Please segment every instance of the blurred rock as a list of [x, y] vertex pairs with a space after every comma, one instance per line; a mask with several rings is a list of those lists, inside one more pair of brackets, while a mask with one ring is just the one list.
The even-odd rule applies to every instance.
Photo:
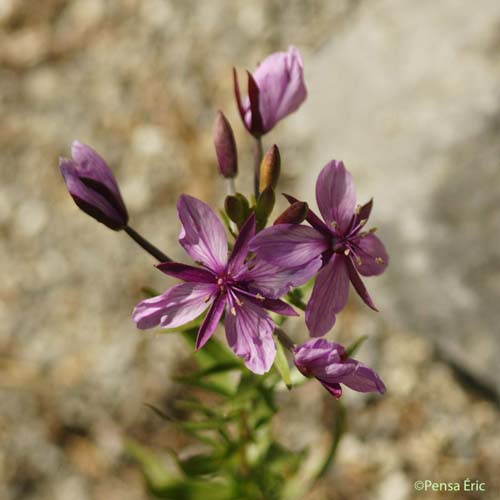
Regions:
[[295, 126], [311, 132], [314, 138], [314, 150], [307, 162], [317, 169], [300, 178], [307, 184], [307, 196], [313, 193], [316, 173], [331, 158], [343, 159], [355, 176], [360, 202], [374, 195], [375, 205], [373, 220], [391, 255], [391, 265], [384, 277], [366, 281], [385, 320], [390, 317], [405, 328], [431, 338], [446, 356], [500, 392], [500, 342], [497, 334], [500, 317], [500, 251], [494, 235], [500, 232], [500, 150], [498, 139], [500, 116], [500, 67], [490, 48], [499, 42], [500, 4], [493, 0], [484, 2], [481, 10], [460, 8], [453, 2], [390, 2], [364, 3], [345, 28], [323, 47], [308, 68], [309, 100]]

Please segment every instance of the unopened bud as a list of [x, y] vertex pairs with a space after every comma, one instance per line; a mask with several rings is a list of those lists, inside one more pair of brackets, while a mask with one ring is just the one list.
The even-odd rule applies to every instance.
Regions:
[[307, 215], [308, 211], [308, 207], [307, 203], [298, 201], [291, 205], [275, 220], [274, 225], [283, 224], [299, 224], [304, 221]]
[[72, 145], [72, 159], [61, 158], [59, 166], [68, 190], [77, 205], [81, 210], [113, 230], [120, 230], [126, 228], [128, 221], [128, 214], [117, 183], [112, 172], [104, 160], [98, 153], [88, 146], [75, 141]]
[[260, 195], [258, 199], [256, 204], [255, 211], [257, 222], [257, 227], [264, 227], [266, 222], [274, 207], [275, 201], [275, 196], [274, 191], [272, 187], [267, 187]]
[[281, 159], [279, 150], [277, 146], [273, 145], [266, 153], [263, 158], [260, 166], [259, 187], [259, 192], [261, 193], [268, 187], [275, 189], [280, 175]]
[[245, 207], [241, 199], [236, 196], [230, 195], [225, 198], [224, 206], [226, 213], [230, 219], [238, 225], [238, 226], [244, 222], [246, 218], [246, 212]]
[[234, 178], [237, 174], [237, 150], [234, 135], [231, 127], [228, 121], [222, 112], [219, 111], [214, 122], [213, 131], [213, 137], [220, 173], [224, 178]]

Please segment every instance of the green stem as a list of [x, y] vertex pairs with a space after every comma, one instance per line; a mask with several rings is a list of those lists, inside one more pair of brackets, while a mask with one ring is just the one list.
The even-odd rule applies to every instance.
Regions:
[[282, 329], [276, 327], [275, 332], [275, 333], [278, 338], [278, 339], [283, 346], [284, 347], [290, 351], [293, 351], [295, 344]]
[[261, 164], [263, 155], [263, 148], [262, 141], [261, 137], [256, 137], [255, 140], [254, 164], [254, 189], [255, 199], [257, 200], [259, 196], [260, 169]]
[[303, 311], [307, 310], [305, 309], [307, 304], [299, 298], [290, 293], [286, 295], [286, 297], [290, 303], [291, 304], [297, 307]]
[[126, 226], [124, 229], [127, 234], [140, 246], [160, 262], [172, 262], [172, 260], [137, 232], [129, 226]]

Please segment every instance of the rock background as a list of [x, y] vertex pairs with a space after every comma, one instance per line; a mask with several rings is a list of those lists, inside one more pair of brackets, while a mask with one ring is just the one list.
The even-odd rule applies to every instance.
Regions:
[[[163, 290], [169, 283], [122, 233], [116, 235], [79, 212], [68, 197], [57, 168], [57, 157], [68, 154], [73, 138], [94, 145], [114, 168], [136, 227], [175, 258], [184, 258], [175, 241], [178, 231], [174, 203], [181, 190], [217, 204], [224, 189], [216, 176], [210, 129], [216, 108], [225, 109], [237, 132], [242, 166], [251, 162], [251, 143], [238, 122], [231, 91], [231, 67], [250, 68], [268, 53], [295, 43], [304, 55], [310, 97], [298, 113], [277, 128], [267, 140], [280, 144], [284, 162], [283, 188], [311, 198], [317, 170], [332, 157], [342, 158], [354, 173], [360, 198], [375, 197], [374, 223], [390, 249], [392, 262], [385, 276], [367, 282], [383, 313], [369, 313], [354, 299], [335, 332], [347, 341], [364, 333], [372, 335], [358, 357], [377, 367], [390, 390], [385, 397], [373, 399], [349, 393], [345, 399], [351, 409], [350, 431], [340, 446], [337, 465], [308, 499], [402, 499], [423, 497], [412, 489], [416, 479], [458, 483], [467, 477], [487, 482], [486, 494], [459, 494], [456, 498], [499, 498], [500, 428], [494, 390], [498, 390], [499, 258], [497, 236], [499, 225], [500, 5], [493, 1], [293, 1], [42, 0], [0, 0], [0, 268], [0, 498], [8, 500], [145, 499], [140, 473], [124, 454], [124, 440], [131, 436], [161, 452], [167, 445], [182, 448], [186, 439], [152, 415], [143, 402], [168, 404], [177, 390], [169, 377], [188, 354], [179, 338], [137, 333], [129, 318], [144, 283]], [[282, 396], [283, 415], [275, 430], [290, 447], [322, 444], [331, 418], [331, 402], [318, 385], [312, 384]], [[249, 186], [249, 175], [243, 172], [239, 186]], [[425, 492], [426, 499], [442, 498], [442, 493]], [[472, 375], [464, 381], [453, 367]], [[477, 391], [481, 382], [494, 391]], [[306, 335], [298, 325], [296, 336]]]

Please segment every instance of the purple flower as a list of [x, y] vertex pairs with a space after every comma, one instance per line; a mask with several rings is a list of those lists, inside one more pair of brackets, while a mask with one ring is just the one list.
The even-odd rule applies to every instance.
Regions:
[[343, 346], [337, 343], [331, 343], [323, 339], [314, 339], [293, 348], [294, 362], [299, 371], [305, 376], [317, 378], [330, 393], [338, 399], [342, 394], [341, 383], [358, 392], [378, 392], [383, 394], [386, 389], [382, 381], [376, 372], [354, 359], [349, 358]]
[[212, 335], [224, 312], [227, 341], [236, 355], [243, 358], [247, 367], [254, 372], [260, 374], [269, 370], [274, 360], [276, 349], [272, 336], [274, 324], [265, 309], [284, 315], [297, 316], [296, 312], [288, 304], [278, 299], [292, 287], [304, 282], [311, 271], [307, 268], [283, 271], [270, 264], [255, 259], [247, 260], [249, 241], [255, 234], [255, 219], [253, 215], [244, 224], [229, 256], [227, 239], [222, 225], [211, 209], [202, 201], [187, 195], [181, 195], [177, 205], [178, 213], [182, 226], [179, 240], [185, 251], [202, 267], [195, 267], [179, 263], [161, 263], [157, 267], [166, 274], [181, 279], [184, 283], [173, 286], [162, 295], [139, 302], [133, 313], [133, 319], [139, 329], [145, 329], [159, 326], [173, 329], [194, 319], [207, 309], [207, 313], [200, 327], [195, 348], [200, 349]]
[[[265, 229], [254, 238], [250, 248], [259, 257], [272, 264], [279, 264], [283, 267], [294, 267], [309, 264], [321, 256], [323, 266], [316, 279], [312, 294], [306, 308], [306, 323], [312, 336], [323, 336], [335, 325], [336, 315], [346, 306], [350, 281], [367, 306], [377, 310], [359, 275], [368, 276], [381, 274], [388, 266], [388, 255], [384, 246], [373, 230], [367, 232], [362, 230], [365, 226], [373, 205], [371, 201], [362, 206], [355, 207], [356, 199], [354, 186], [351, 175], [345, 168], [343, 163], [333, 160], [322, 169], [316, 184], [316, 199], [324, 222], [309, 209], [306, 219], [312, 227], [289, 224], [282, 224]], [[291, 203], [298, 201], [291, 197], [287, 197]]]
[[72, 159], [61, 158], [59, 166], [68, 190], [77, 205], [81, 210], [113, 230], [119, 230], [125, 228], [128, 222], [128, 214], [116, 181], [110, 169], [101, 156], [88, 146], [75, 141], [72, 145]]
[[291, 45], [287, 52], [276, 52], [267, 57], [257, 68], [253, 74], [248, 72], [248, 96], [242, 101], [236, 72], [234, 69], [234, 82], [236, 99], [241, 118], [248, 131], [255, 136], [259, 137], [268, 132], [275, 126], [277, 122], [298, 109], [307, 97], [307, 91], [304, 83], [303, 72], [303, 64], [301, 56], [297, 49]]

